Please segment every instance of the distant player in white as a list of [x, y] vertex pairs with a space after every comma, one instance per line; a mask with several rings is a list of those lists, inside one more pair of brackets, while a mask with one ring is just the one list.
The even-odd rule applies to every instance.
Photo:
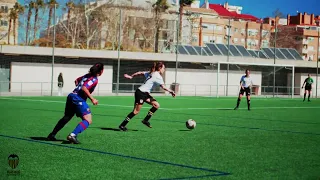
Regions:
[[141, 109], [144, 103], [145, 102], [151, 105], [152, 105], [152, 107], [149, 111], [147, 115], [142, 122], [145, 125], [150, 128], [152, 128], [152, 127], [149, 121], [151, 117], [157, 110], [160, 106], [160, 105], [150, 94], [151, 91], [154, 86], [154, 85], [158, 85], [163, 89], [168, 92], [174, 97], [175, 97], [175, 92], [165, 87], [163, 79], [161, 75], [163, 74], [165, 70], [165, 66], [162, 62], [158, 62], [154, 67], [154, 72], [151, 73], [146, 79], [143, 85], [140, 86], [135, 92], [135, 103], [133, 111], [127, 115], [127, 116], [121, 124], [120, 123], [119, 129], [123, 131], [127, 131], [127, 130], [126, 126], [131, 119], [140, 112]]
[[237, 110], [239, 107], [241, 99], [244, 94], [245, 93], [246, 93], [248, 109], [250, 112], [250, 98], [251, 90], [252, 84], [253, 86], [252, 80], [250, 76], [250, 72], [248, 69], [245, 71], [245, 75], [242, 76], [240, 80], [240, 88], [241, 86], [237, 102], [237, 106], [233, 109]]

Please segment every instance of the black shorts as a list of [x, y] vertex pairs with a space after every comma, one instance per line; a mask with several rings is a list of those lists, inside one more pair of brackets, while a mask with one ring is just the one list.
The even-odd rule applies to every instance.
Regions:
[[312, 86], [310, 85], [306, 85], [305, 88], [305, 90], [311, 91], [312, 90]]
[[248, 88], [244, 88], [242, 89], [241, 87], [239, 94], [244, 95], [245, 92], [246, 94], [246, 96], [250, 96], [251, 95], [251, 91], [250, 87], [246, 87]]
[[139, 89], [138, 88], [135, 92], [135, 104], [140, 104], [140, 105], [144, 104], [145, 101], [146, 103], [148, 98], [150, 101], [150, 103], [154, 101], [156, 101], [156, 99], [155, 99], [147, 92], [143, 92]]

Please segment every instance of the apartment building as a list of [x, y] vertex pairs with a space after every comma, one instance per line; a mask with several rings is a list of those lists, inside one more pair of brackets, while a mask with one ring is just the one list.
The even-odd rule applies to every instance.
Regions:
[[[9, 23], [9, 18], [10, 8], [13, 8], [14, 4], [18, 1], [16, 0], [1, 0], [0, 3], [0, 44], [8, 44], [8, 36], [10, 36], [10, 44], [14, 44], [13, 31], [9, 34], [8, 35]], [[16, 26], [16, 34], [18, 35], [17, 30], [18, 32], [18, 26]], [[16, 39], [18, 39], [17, 37]]]
[[[287, 24], [283, 25], [279, 24], [277, 35], [277, 38], [282, 40], [277, 42], [277, 47], [283, 47], [288, 48], [288, 46], [293, 46], [300, 53], [304, 60], [309, 61], [315, 61], [320, 58], [319, 52], [320, 50], [320, 40], [319, 36], [320, 32], [320, 25], [319, 27], [320, 19], [320, 15], [316, 16], [313, 14], [301, 13], [296, 14], [298, 15], [292, 16], [289, 13], [287, 16]], [[275, 36], [275, 33], [273, 31], [272, 36]]]
[[217, 4], [210, 4], [207, 2], [201, 7], [197, 8], [198, 2], [197, 1], [190, 7], [186, 7], [185, 10], [190, 12], [199, 14], [198, 19], [194, 21], [193, 29], [192, 34], [192, 45], [198, 45], [202, 46], [205, 43], [218, 43], [227, 44], [229, 40], [229, 44], [241, 45], [248, 49], [258, 49], [269, 46], [270, 32], [272, 26], [269, 24], [263, 24], [263, 21], [256, 17], [248, 14], [241, 14], [242, 7], [238, 6], [230, 6], [227, 2], [223, 5]]

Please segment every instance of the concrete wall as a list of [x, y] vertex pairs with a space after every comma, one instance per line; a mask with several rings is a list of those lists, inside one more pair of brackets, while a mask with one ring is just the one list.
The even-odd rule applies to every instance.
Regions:
[[[118, 51], [92, 50], [71, 49], [65, 48], [55, 48], [55, 56], [72, 57], [81, 57], [83, 58], [88, 57], [92, 58], [113, 59], [118, 59]], [[126, 52], [122, 51], [120, 54], [120, 59], [123, 60], [153, 61], [157, 61], [176, 62], [176, 55], [168, 53], [155, 53], [133, 52]], [[52, 56], [52, 48], [40, 47], [18, 46], [12, 46], [0, 45], [0, 53], [7, 54], [22, 54], [33, 55]], [[203, 56], [183, 55], [179, 54], [178, 61], [183, 62], [213, 63], [222, 62], [226, 62], [227, 60], [226, 56]], [[253, 63], [257, 65], [261, 64], [270, 65], [272, 66], [274, 62], [272, 59], [264, 59], [249, 57], [230, 57], [229, 60], [230, 62], [245, 63]], [[293, 65], [296, 67], [311, 67], [315, 68], [318, 63], [310, 61], [290, 60], [280, 60], [280, 59], [276, 61], [276, 64], [283, 66], [289, 65]]]
[[[42, 92], [42, 95], [49, 95], [51, 90], [51, 64], [37, 63], [30, 63], [12, 62], [11, 69], [11, 92], [21, 92], [21, 88], [23, 90], [22, 92], [26, 94]], [[58, 91], [57, 79], [60, 72], [63, 72], [64, 84], [63, 91], [65, 95], [71, 92], [75, 88], [74, 81], [76, 78], [85, 74], [89, 71], [91, 65], [55, 64], [54, 69], [54, 77], [53, 81], [54, 95], [57, 95]], [[99, 83], [94, 93], [98, 93], [98, 88], [100, 92], [112, 92], [112, 82], [113, 70], [111, 66], [106, 66], [103, 75], [99, 79]]]
[[[316, 74], [310, 74], [314, 81], [313, 85], [312, 86], [312, 96], [315, 96], [316, 94]], [[302, 85], [307, 77], [308, 77], [308, 74], [301, 74], [301, 81], [300, 79], [301, 86], [299, 87], [302, 87]], [[304, 93], [304, 89], [301, 89], [300, 95], [303, 96]], [[318, 84], [318, 94], [320, 93], [320, 87]], [[318, 77], [318, 83], [320, 82], [320, 77]]]
[[[295, 73], [295, 82], [294, 87], [295, 85], [295, 89], [294, 91], [295, 95], [298, 95], [303, 96], [304, 94], [304, 89], [301, 88], [305, 80], [308, 76], [308, 74], [306, 73]], [[315, 96], [316, 94], [316, 74], [311, 74], [312, 79], [313, 77], [314, 82], [312, 86], [312, 96]], [[288, 86], [291, 86], [291, 74], [288, 74]], [[320, 92], [320, 87], [318, 84], [318, 95]], [[318, 77], [318, 82], [320, 82], [320, 77]]]
[[[209, 95], [215, 96], [217, 92], [217, 70], [207, 70], [197, 69], [198, 70], [191, 69], [178, 69], [177, 76], [177, 81], [180, 85], [178, 94], [185, 95], [200, 95], [211, 96]], [[228, 96], [234, 96], [238, 95], [239, 89], [239, 84], [241, 76], [244, 75], [242, 71], [229, 71], [229, 77]], [[219, 95], [226, 95], [227, 74], [226, 71], [220, 71], [219, 78], [219, 86], [218, 91]], [[165, 83], [169, 85], [175, 82], [175, 69], [171, 69], [167, 68], [165, 76]], [[261, 86], [262, 75], [261, 72], [256, 72], [252, 71], [251, 76], [253, 80], [254, 85]], [[258, 96], [261, 94], [261, 88], [259, 88]]]

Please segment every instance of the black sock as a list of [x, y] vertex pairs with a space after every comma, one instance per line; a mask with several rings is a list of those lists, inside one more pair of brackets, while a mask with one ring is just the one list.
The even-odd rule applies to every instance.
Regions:
[[310, 94], [309, 92], [308, 99], [309, 101], [310, 99]]
[[236, 107], [238, 108], [240, 104], [241, 99], [239, 97], [237, 101], [237, 106]]
[[69, 122], [72, 118], [73, 117], [64, 116], [64, 117], [60, 119], [56, 125], [51, 133], [51, 135], [55, 135]]
[[149, 120], [153, 114], [157, 111], [157, 108], [153, 107], [149, 110], [149, 111], [147, 115], [144, 119], [144, 121], [149, 121]]
[[250, 100], [247, 99], [248, 110], [249, 108], [250, 110]]
[[304, 93], [304, 101], [306, 97], [306, 93]]
[[128, 123], [135, 115], [132, 111], [131, 113], [129, 113], [123, 122], [122, 122], [120, 126], [124, 126], [123, 127], [127, 125]]

